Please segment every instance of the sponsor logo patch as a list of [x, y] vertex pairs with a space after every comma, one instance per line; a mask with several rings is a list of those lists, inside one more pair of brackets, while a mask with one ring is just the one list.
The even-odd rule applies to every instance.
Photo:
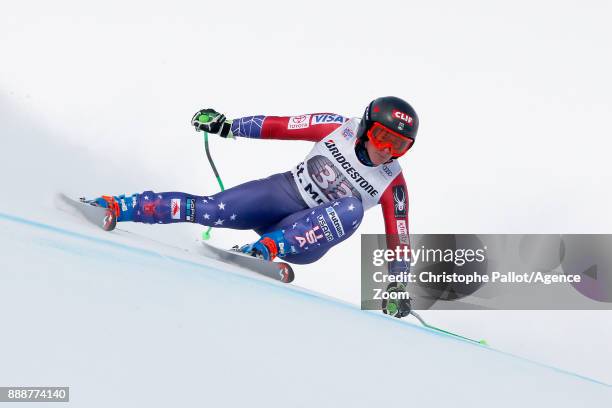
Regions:
[[328, 114], [316, 114], [312, 116], [311, 125], [316, 125], [336, 123], [342, 125], [346, 119], [342, 115]]
[[409, 244], [409, 238], [407, 226], [405, 220], [396, 220], [396, 224], [400, 243], [405, 244]]
[[339, 238], [345, 235], [345, 232], [339, 217], [335, 210], [331, 207], [326, 207], [326, 211], [332, 223], [338, 237]]
[[186, 205], [185, 212], [186, 212], [185, 216], [185, 220], [191, 222], [195, 222], [196, 218], [195, 211], [196, 204], [195, 206], [195, 199], [191, 198], [190, 198], [186, 200]]
[[392, 172], [387, 165], [383, 165], [382, 168], [383, 171], [386, 175], [391, 177], [392, 176]]
[[180, 220], [181, 218], [181, 199], [178, 199], [175, 198], [171, 199], [171, 218], [174, 219]]
[[354, 137], [354, 132], [348, 127], [346, 127], [343, 131], [342, 133], [345, 138], [345, 139], [349, 140]]
[[329, 227], [322, 214], [318, 214], [317, 219], [318, 223], [327, 241], [333, 241], [334, 238], [332, 233]]
[[407, 208], [406, 199], [407, 195], [404, 186], [393, 186], [394, 210], [394, 214], [396, 219], [402, 219], [406, 217], [407, 213]]
[[289, 118], [288, 127], [286, 128], [291, 129], [297, 129], [308, 128], [310, 125], [310, 119], [311, 115], [301, 115], [299, 116], [293, 116]]
[[393, 110], [392, 112], [392, 116], [397, 119], [398, 119], [403, 122], [410, 126], [413, 126], [413, 122], [414, 122], [413, 118], [407, 114], [398, 110]]

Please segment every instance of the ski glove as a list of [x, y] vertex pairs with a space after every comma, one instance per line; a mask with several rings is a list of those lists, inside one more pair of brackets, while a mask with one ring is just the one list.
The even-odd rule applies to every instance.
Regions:
[[[401, 318], [410, 314], [411, 308], [410, 298], [408, 296], [405, 285], [401, 283], [390, 283], [387, 287], [386, 292], [389, 296], [389, 299], [383, 299], [382, 304], [382, 309], [383, 313], [394, 317]], [[397, 296], [397, 300], [393, 298]]]
[[234, 138], [234, 137], [231, 131], [231, 120], [227, 120], [226, 116], [217, 112], [213, 109], [207, 108], [209, 109], [203, 109], [196, 112], [191, 121], [192, 126], [194, 126], [196, 131], [202, 131], [214, 134], [218, 134], [222, 137], [227, 138]]

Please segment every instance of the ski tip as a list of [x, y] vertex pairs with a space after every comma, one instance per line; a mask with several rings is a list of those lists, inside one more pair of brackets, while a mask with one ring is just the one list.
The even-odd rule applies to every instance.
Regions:
[[285, 283], [290, 283], [294, 280], [295, 276], [294, 272], [291, 266], [288, 264], [284, 262], [278, 262], [280, 280]]
[[482, 339], [478, 341], [478, 343], [484, 346], [488, 346], [489, 345], [486, 340]]

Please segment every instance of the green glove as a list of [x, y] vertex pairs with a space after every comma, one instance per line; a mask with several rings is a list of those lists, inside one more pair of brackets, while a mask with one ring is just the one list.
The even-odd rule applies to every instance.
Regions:
[[195, 127], [196, 131], [202, 131], [214, 134], [218, 134], [222, 137], [229, 138], [235, 138], [231, 131], [232, 120], [227, 120], [226, 116], [217, 112], [213, 109], [208, 108], [200, 110], [192, 117], [191, 124]]
[[386, 292], [389, 296], [389, 299], [383, 299], [382, 304], [382, 312], [394, 317], [401, 318], [410, 314], [411, 308], [410, 298], [405, 286], [400, 283], [390, 283], [387, 287]]

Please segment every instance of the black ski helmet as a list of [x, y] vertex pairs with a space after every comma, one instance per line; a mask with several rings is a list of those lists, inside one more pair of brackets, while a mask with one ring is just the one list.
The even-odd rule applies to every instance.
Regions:
[[376, 98], [367, 106], [357, 131], [357, 138], [363, 142], [368, 139], [367, 132], [375, 123], [379, 123], [384, 126], [394, 131], [415, 141], [419, 123], [418, 117], [415, 111], [409, 103], [397, 97], [391, 96]]

